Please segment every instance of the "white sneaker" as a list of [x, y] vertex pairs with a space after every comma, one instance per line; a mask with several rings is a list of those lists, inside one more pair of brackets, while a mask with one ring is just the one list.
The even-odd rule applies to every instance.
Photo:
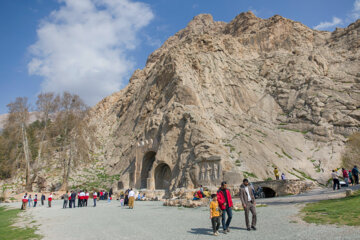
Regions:
[[217, 236], [218, 236], [218, 233], [216, 232], [212, 235]]

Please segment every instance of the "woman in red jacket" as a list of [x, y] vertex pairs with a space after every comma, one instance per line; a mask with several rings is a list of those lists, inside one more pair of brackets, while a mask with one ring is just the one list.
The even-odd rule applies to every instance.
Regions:
[[[222, 211], [222, 224], [224, 232], [225, 235], [229, 231], [230, 233], [229, 226], [232, 219], [232, 210], [233, 204], [231, 195], [229, 189], [227, 189], [227, 184], [225, 181], [221, 183], [221, 187], [218, 191], [217, 194], [217, 198], [219, 205], [219, 206]], [[226, 213], [227, 215], [227, 221], [226, 218]]]

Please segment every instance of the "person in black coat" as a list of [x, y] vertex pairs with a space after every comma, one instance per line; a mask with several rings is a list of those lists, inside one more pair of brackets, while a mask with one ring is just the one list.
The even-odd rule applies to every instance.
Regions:
[[74, 191], [72, 191], [71, 196], [71, 202], [73, 207], [75, 208], [76, 194], [76, 192]]
[[41, 204], [44, 205], [44, 203], [45, 199], [46, 199], [44, 194], [42, 192], [41, 200]]

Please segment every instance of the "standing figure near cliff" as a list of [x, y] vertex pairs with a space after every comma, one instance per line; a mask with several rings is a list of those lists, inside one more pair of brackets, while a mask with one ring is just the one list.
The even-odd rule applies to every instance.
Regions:
[[22, 198], [22, 205], [21, 210], [26, 210], [26, 206], [28, 201], [28, 197], [26, 192]]
[[353, 169], [352, 170], [352, 176], [353, 174], [355, 184], [359, 184], [359, 171], [356, 165], [355, 165]]
[[[228, 232], [230, 232], [229, 227], [231, 222], [232, 216], [232, 210], [233, 204], [230, 192], [227, 188], [227, 183], [224, 181], [223, 181], [220, 188], [217, 192], [217, 198], [219, 205], [219, 206], [222, 211], [222, 224], [224, 232], [225, 235]], [[226, 213], [227, 215], [227, 221], [226, 218]]]
[[276, 180], [279, 180], [279, 172], [277, 168], [275, 166], [274, 171], [274, 172]]
[[[245, 219], [247, 230], [250, 231], [251, 229], [256, 230], [256, 224], [257, 220], [256, 213], [256, 204], [254, 195], [249, 186], [249, 182], [248, 179], [243, 179], [243, 183], [240, 187], [240, 199], [242, 203], [242, 205], [244, 209], [245, 215]], [[252, 214], [252, 218], [251, 227], [250, 229], [249, 216], [249, 210]]]
[[53, 197], [52, 193], [51, 192], [48, 198], [48, 205], [51, 209], [51, 204]]
[[41, 198], [41, 204], [43, 207], [45, 199], [46, 198], [44, 194], [45, 193], [42, 193]]
[[37, 203], [38, 198], [37, 200], [37, 194], [35, 194], [34, 199], [34, 201], [33, 199], [34, 203], [33, 207], [36, 207]]

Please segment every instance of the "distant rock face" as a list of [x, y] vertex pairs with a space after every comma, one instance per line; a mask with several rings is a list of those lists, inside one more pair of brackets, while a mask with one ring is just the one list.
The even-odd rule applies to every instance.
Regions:
[[102, 158], [111, 173], [121, 174], [119, 186], [153, 189], [168, 189], [172, 191], [178, 188], [192, 189], [200, 185], [217, 186], [224, 180], [233, 185], [239, 184], [245, 176], [255, 181], [273, 178], [273, 170], [275, 166], [290, 179], [315, 179], [324, 183], [330, 178], [330, 169], [341, 166], [341, 154], [346, 136], [360, 129], [360, 20], [343, 29], [330, 32], [312, 30], [300, 23], [276, 15], [268, 19], [257, 18], [252, 12], [239, 14], [231, 23], [215, 22], [210, 15], [197, 15], [186, 27], [168, 39], [160, 48], [150, 55], [144, 69], [135, 71], [127, 88], [104, 99], [93, 108], [91, 122], [96, 124], [101, 148]]

